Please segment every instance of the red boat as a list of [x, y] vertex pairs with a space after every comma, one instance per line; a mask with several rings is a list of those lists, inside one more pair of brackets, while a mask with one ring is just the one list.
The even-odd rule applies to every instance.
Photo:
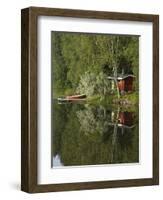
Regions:
[[59, 102], [69, 102], [78, 101], [82, 101], [86, 100], [86, 95], [84, 94], [80, 95], [74, 95], [63, 97], [59, 97], [57, 98]]
[[69, 100], [76, 100], [85, 99], [86, 97], [86, 95], [84, 94], [80, 94], [82, 95], [76, 95], [66, 96], [66, 99]]

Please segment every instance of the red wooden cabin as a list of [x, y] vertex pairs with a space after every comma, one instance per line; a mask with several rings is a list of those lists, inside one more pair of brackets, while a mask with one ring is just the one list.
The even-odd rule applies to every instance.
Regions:
[[113, 85], [112, 83], [113, 88], [112, 86], [113, 89], [115, 85], [115, 78], [118, 82], [118, 86], [119, 90], [122, 94], [122, 92], [127, 92], [132, 91], [134, 90], [134, 86], [133, 84], [135, 76], [132, 74], [125, 74], [127, 75], [122, 74], [117, 77], [108, 76], [107, 78], [110, 80], [112, 80]]
[[133, 84], [134, 78], [135, 76], [131, 74], [132, 75], [126, 75], [120, 76], [117, 78], [118, 82], [118, 85], [120, 92], [124, 91], [128, 92], [129, 91], [133, 91]]

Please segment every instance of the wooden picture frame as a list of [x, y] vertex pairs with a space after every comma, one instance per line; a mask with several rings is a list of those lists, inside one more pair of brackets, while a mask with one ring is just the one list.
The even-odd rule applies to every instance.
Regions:
[[[29, 8], [22, 9], [21, 14], [21, 190], [29, 193], [46, 192], [65, 191], [72, 190], [95, 189], [122, 187], [138, 186], [159, 185], [159, 15], [125, 13], [79, 10], [75, 10], [52, 8], [29, 7]], [[99, 19], [120, 20], [129, 21], [148, 22], [152, 22], [153, 26], [153, 151], [153, 178], [148, 178], [134, 179], [122, 180], [83, 182], [39, 185], [37, 182], [38, 173], [37, 168], [37, 141], [38, 137], [37, 132], [37, 119], [38, 115], [37, 104], [37, 87], [38, 89], [37, 80], [37, 73], [38, 69], [37, 64], [37, 20], [39, 16], [58, 16], [79, 18], [92, 19]]]

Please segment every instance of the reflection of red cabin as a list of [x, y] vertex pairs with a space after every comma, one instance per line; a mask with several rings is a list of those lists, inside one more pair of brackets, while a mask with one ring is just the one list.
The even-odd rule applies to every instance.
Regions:
[[134, 121], [134, 116], [133, 112], [120, 112], [119, 115], [118, 120], [119, 124], [127, 126], [132, 126]]
[[117, 78], [118, 82], [118, 86], [120, 91], [124, 91], [128, 92], [129, 91], [133, 91], [133, 81], [135, 76], [131, 74], [132, 75], [126, 75], [120, 76]]

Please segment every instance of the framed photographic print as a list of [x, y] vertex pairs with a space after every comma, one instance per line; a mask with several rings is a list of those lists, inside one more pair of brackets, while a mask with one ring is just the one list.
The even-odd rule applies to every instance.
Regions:
[[125, 13], [47, 8], [31, 7], [21, 10], [21, 36], [22, 52], [21, 56], [22, 62], [22, 87], [21, 92], [22, 96], [21, 149], [21, 189], [29, 193], [74, 190], [137, 186], [158, 185], [159, 181], [159, 16], [148, 14]]

